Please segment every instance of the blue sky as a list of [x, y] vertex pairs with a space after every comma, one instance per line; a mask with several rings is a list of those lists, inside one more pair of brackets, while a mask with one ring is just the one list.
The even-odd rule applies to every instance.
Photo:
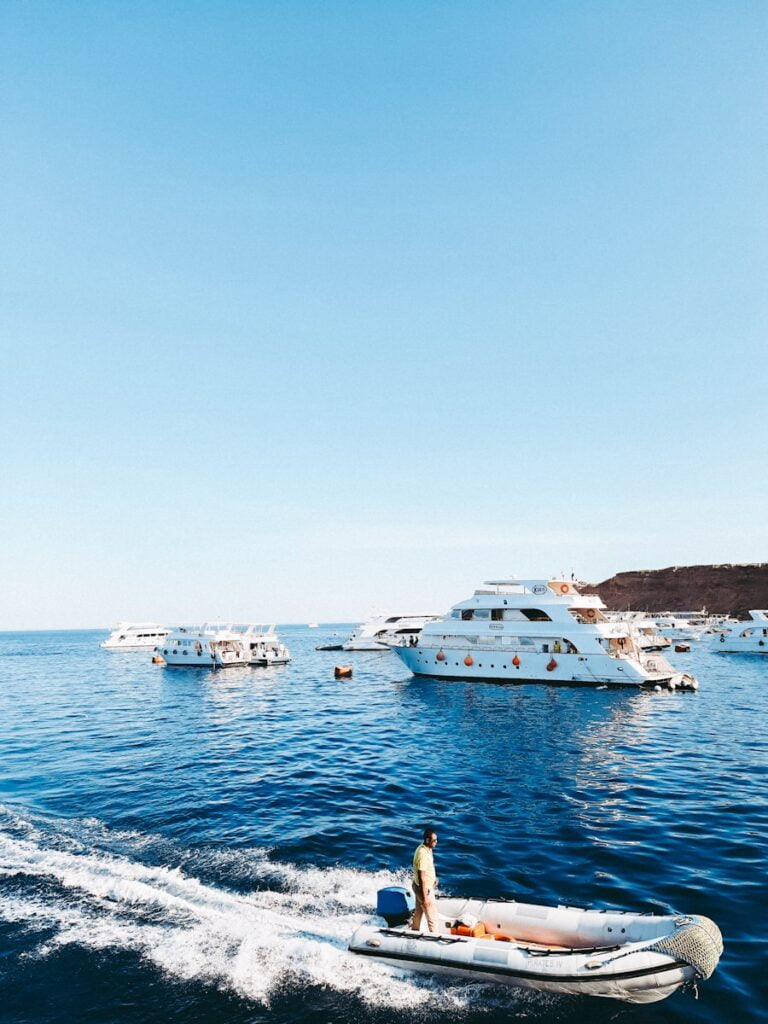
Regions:
[[757, 3], [399, 3], [46, 3], [31, 1], [0, 6], [2, 160], [0, 279], [2, 475], [0, 628], [103, 626], [119, 618], [193, 621], [216, 616], [283, 621], [358, 619], [373, 610], [442, 610], [484, 578], [568, 571], [594, 581], [625, 569], [706, 562], [766, 560], [767, 78], [768, 7]]

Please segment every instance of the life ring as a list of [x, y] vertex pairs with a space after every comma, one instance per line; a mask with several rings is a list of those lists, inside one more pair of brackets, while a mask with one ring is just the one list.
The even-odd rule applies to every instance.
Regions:
[[591, 619], [595, 618], [596, 614], [595, 610], [590, 608], [591, 609], [588, 609], [586, 613], [587, 617]]
[[566, 594], [569, 592], [570, 588], [568, 584], [564, 583], [562, 584], [561, 584], [559, 589], [562, 594]]

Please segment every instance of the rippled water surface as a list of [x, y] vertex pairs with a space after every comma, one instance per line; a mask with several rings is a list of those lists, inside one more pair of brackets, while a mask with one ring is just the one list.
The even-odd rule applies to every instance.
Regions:
[[[288, 627], [280, 631], [295, 656], [289, 667], [219, 671], [157, 667], [147, 654], [102, 652], [96, 632], [0, 634], [0, 1016], [9, 1021], [234, 1022], [439, 1021], [753, 1021], [768, 1019], [765, 951], [768, 747], [765, 726], [768, 659], [714, 654], [707, 642], [673, 658], [702, 680], [698, 695], [416, 681], [389, 652], [342, 655], [355, 668], [351, 681], [332, 677], [340, 655], [313, 651], [329, 630]], [[424, 822], [433, 822], [441, 835], [436, 859], [443, 892], [641, 911], [704, 913], [720, 924], [726, 945], [723, 961], [696, 1001], [685, 993], [643, 1008], [606, 1000], [558, 997], [395, 973], [345, 951], [351, 931], [371, 915], [378, 886], [402, 881]]]

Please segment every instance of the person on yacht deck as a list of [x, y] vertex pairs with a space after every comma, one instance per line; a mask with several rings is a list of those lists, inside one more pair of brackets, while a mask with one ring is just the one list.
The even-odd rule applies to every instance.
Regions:
[[435, 893], [437, 882], [435, 871], [433, 851], [437, 843], [437, 835], [433, 827], [426, 827], [423, 834], [423, 841], [416, 849], [413, 860], [413, 879], [412, 886], [415, 897], [416, 905], [411, 921], [411, 928], [415, 931], [421, 931], [422, 916], [426, 916], [429, 932], [434, 934], [438, 933], [438, 923], [435, 899]]

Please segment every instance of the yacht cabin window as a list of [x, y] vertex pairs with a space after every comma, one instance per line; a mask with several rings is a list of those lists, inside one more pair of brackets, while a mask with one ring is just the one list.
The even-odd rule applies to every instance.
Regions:
[[545, 611], [538, 609], [482, 608], [456, 610], [451, 613], [451, 617], [458, 618], [465, 621], [476, 620], [547, 622], [552, 621]]
[[523, 615], [530, 621], [538, 622], [551, 621], [551, 617], [547, 615], [547, 613], [539, 609], [521, 609]]

